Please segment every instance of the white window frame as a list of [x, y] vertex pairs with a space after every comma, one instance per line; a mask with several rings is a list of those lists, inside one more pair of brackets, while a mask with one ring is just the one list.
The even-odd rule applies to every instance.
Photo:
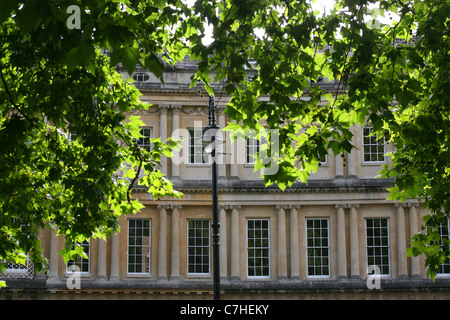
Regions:
[[[66, 263], [66, 274], [78, 272], [81, 274], [90, 274], [90, 254], [91, 252], [90, 241], [86, 241], [77, 245], [81, 246], [83, 248], [83, 252], [87, 255], [88, 258], [83, 258], [85, 257], [78, 256], [75, 261], [71, 260]], [[83, 266], [87, 266], [87, 270], [83, 270]], [[74, 249], [77, 244], [74, 244], [73, 245], [73, 249]], [[76, 265], [76, 268], [71, 267]]]
[[140, 128], [140, 132], [143, 137], [140, 137], [137, 141], [138, 146], [150, 152], [153, 146], [150, 140], [152, 139], [153, 133], [153, 128], [151, 127], [145, 126], [147, 127], [142, 127]]
[[[374, 265], [378, 266], [380, 269], [380, 276], [390, 276], [391, 267], [390, 254], [390, 223], [389, 218], [383, 217], [369, 217], [365, 219], [366, 241], [366, 257], [367, 267]], [[386, 220], [386, 227], [382, 228], [387, 230], [387, 235], [381, 236], [387, 240], [387, 246], [381, 243], [382, 239], [374, 234], [372, 234], [372, 240], [373, 240], [371, 244], [369, 244], [369, 230], [368, 221], [371, 220]], [[383, 273], [383, 268], [387, 264], [368, 263], [370, 258], [375, 260], [382, 259], [387, 257], [387, 263], [388, 273]], [[369, 256], [369, 250], [373, 249], [377, 249], [382, 250], [384, 247], [387, 251], [387, 254], [374, 254]], [[377, 238], [381, 240], [379, 244], [375, 243]], [[375, 231], [375, 227], [372, 227], [372, 230]]]
[[328, 154], [326, 154], [325, 153], [324, 158], [325, 156], [324, 161], [321, 161], [321, 158], [319, 154], [318, 159], [319, 160], [320, 166], [327, 166], [328, 164]]
[[[256, 162], [258, 156], [259, 158], [259, 153], [262, 145], [268, 143], [267, 138], [266, 136], [260, 135], [260, 139], [257, 138], [256, 131], [250, 135], [246, 137], [245, 138], [245, 160], [244, 165], [246, 165], [253, 166]], [[269, 130], [265, 129], [264, 130], [267, 136]], [[267, 153], [267, 150], [265, 150], [264, 153]], [[258, 130], [261, 132], [262, 130], [263, 129]]]
[[[330, 278], [330, 251], [329, 228], [329, 218], [307, 218], [306, 221], [306, 256], [307, 272], [308, 278]], [[315, 264], [316, 259], [326, 258], [328, 264]], [[313, 268], [315, 273], [316, 268], [320, 268], [322, 274], [310, 274], [309, 269]], [[321, 251], [320, 255], [316, 256], [315, 252], [311, 257], [309, 254], [311, 249], [313, 253], [317, 250]], [[319, 221], [320, 226], [317, 230], [315, 226], [315, 221]], [[323, 228], [322, 225], [323, 221], [326, 221], [326, 228]], [[312, 229], [308, 227], [309, 222], [313, 223]], [[309, 262], [312, 258], [314, 262], [311, 266]], [[327, 273], [325, 275], [323, 272], [325, 267], [327, 269]], [[321, 255], [325, 249], [326, 255]], [[326, 230], [326, 235], [323, 234], [323, 230]], [[316, 231], [318, 231], [320, 235], [316, 235]], [[326, 243], [324, 245], [323, 240], [326, 239]], [[315, 243], [320, 240], [320, 244]], [[312, 231], [312, 236], [309, 235]]]
[[[127, 229], [127, 275], [147, 276], [151, 276], [151, 218], [133, 218], [129, 219], [128, 218]], [[148, 244], [131, 244], [130, 241], [131, 240], [130, 233], [130, 222], [135, 222], [140, 221], [144, 224], [148, 220], [148, 236], [143, 236], [142, 238], [148, 237]], [[135, 261], [130, 263], [130, 259], [132, 256], [137, 257], [140, 255], [142, 259], [141, 264], [141, 269], [147, 267], [148, 271], [142, 271], [138, 272], [134, 271], [130, 271], [130, 264], [133, 264], [135, 267], [139, 264]], [[142, 248], [142, 252], [137, 254], [131, 253], [129, 252], [133, 249]], [[142, 233], [144, 234], [144, 227], [141, 226]], [[145, 259], [147, 259], [147, 263], [144, 263]], [[138, 227], [133, 229], [138, 230]], [[136, 234], [134, 238], [137, 238]]]
[[6, 267], [4, 273], [0, 273], [0, 279], [5, 278], [33, 278], [34, 276], [34, 265], [31, 261], [29, 257], [26, 258], [26, 263], [25, 265], [18, 263], [10, 262], [6, 262]]
[[246, 138], [245, 149], [245, 164], [247, 164], [254, 165], [256, 161], [256, 158], [260, 148], [260, 142], [257, 138], [252, 136], [253, 137], [248, 137]]
[[[190, 275], [211, 275], [211, 252], [210, 229], [210, 219], [188, 219], [187, 224], [187, 273]], [[197, 267], [203, 269], [204, 266], [207, 266], [208, 272], [197, 272]], [[193, 227], [189, 227], [191, 223], [195, 223]], [[207, 230], [207, 236], [202, 234]], [[198, 264], [197, 262], [197, 257], [201, 260]], [[198, 238], [198, 232], [202, 233]], [[198, 226], [197, 223], [201, 223], [201, 226]], [[204, 254], [206, 249], [207, 255]], [[191, 271], [191, 267], [195, 268]]]
[[69, 132], [68, 137], [69, 142], [75, 141], [76, 137], [77, 139], [78, 133], [74, 132], [73, 132]]
[[203, 141], [203, 133], [202, 128], [198, 128], [187, 128], [189, 136], [188, 141], [188, 164], [206, 165], [210, 163], [210, 155], [206, 155], [204, 148]]
[[[439, 271], [444, 271], [444, 272], [439, 272], [438, 271], [437, 276], [450, 276], [450, 259], [448, 259], [443, 263], [439, 264]], [[440, 242], [441, 247], [443, 244], [443, 239], [446, 238], [448, 239], [450, 236], [450, 220], [448, 217], [447, 219], [447, 234], [445, 235], [443, 231], [445, 230], [443, 224], [441, 223], [439, 224]], [[445, 273], [445, 269], [448, 269], [448, 272], [446, 272]]]
[[[386, 145], [384, 136], [379, 139], [378, 138], [377, 134], [371, 135], [373, 127], [369, 126], [362, 126], [362, 159], [364, 164], [378, 164], [386, 162]], [[377, 160], [371, 160], [373, 154], [375, 155]], [[380, 154], [382, 154], [383, 160], [378, 160]], [[366, 130], [369, 130], [369, 134], [367, 136], [365, 133]], [[376, 148], [376, 151], [372, 153], [372, 148]], [[365, 142], [365, 138], [369, 139], [368, 143]], [[367, 154], [370, 160], [366, 160], [366, 156]], [[368, 149], [369, 153], [366, 153], [366, 146]], [[382, 152], [380, 152], [380, 148], [382, 148]], [[381, 141], [382, 145], [379, 145]]]
[[[31, 261], [30, 257], [27, 254], [26, 259], [26, 264], [24, 265], [20, 263], [10, 262], [6, 261], [6, 267], [4, 272], [0, 274], [0, 279], [5, 278], [30, 278], [30, 279], [34, 277], [34, 265]], [[21, 224], [20, 227], [23, 231], [23, 228], [27, 228], [29, 224]], [[13, 223], [19, 222], [16, 218], [12, 218]]]
[[137, 82], [145, 82], [149, 81], [150, 77], [149, 74], [148, 74], [144, 72], [136, 72], [132, 75], [132, 79]]
[[[270, 278], [271, 270], [270, 266], [271, 262], [270, 257], [270, 218], [252, 218], [246, 220], [246, 236], [247, 270], [247, 277], [250, 279], [266, 279]], [[258, 239], [255, 235], [252, 239], [249, 236], [249, 222], [267, 222], [267, 237], [262, 238], [262, 234]], [[267, 274], [263, 274], [264, 272], [260, 275], [251, 275], [249, 271], [251, 267], [254, 268], [260, 268], [263, 272], [265, 267], [257, 263], [256, 264], [257, 260], [262, 261], [263, 259], [267, 259]], [[266, 252], [267, 257], [262, 254], [260, 258], [250, 256], [250, 250], [261, 250], [262, 252]], [[263, 240], [267, 241], [267, 246], [257, 246], [255, 242], [253, 245], [249, 245], [251, 240], [255, 241], [257, 240], [261, 240], [261, 245]], [[250, 266], [250, 259], [255, 259], [253, 264]], [[263, 231], [262, 225], [259, 231]], [[254, 227], [253, 231], [257, 231], [256, 227]]]

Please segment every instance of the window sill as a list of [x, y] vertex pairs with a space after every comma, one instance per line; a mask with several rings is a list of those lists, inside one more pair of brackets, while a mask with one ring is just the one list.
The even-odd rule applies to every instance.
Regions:
[[202, 274], [188, 273], [186, 276], [186, 278], [191, 280], [194, 279], [211, 279], [211, 274]]
[[269, 281], [271, 280], [270, 276], [248, 276], [247, 279], [249, 281]]
[[134, 274], [130, 273], [127, 273], [126, 277], [129, 278], [151, 278], [152, 275], [151, 274], [143, 273], [138, 273]]
[[306, 280], [309, 281], [328, 280], [331, 280], [332, 279], [331, 276], [327, 275], [325, 277], [325, 275], [323, 276], [307, 276]]
[[374, 161], [372, 162], [363, 162], [362, 161], [361, 166], [378, 166], [383, 165], [388, 163], [385, 161]]
[[76, 275], [81, 277], [82, 278], [89, 278], [93, 275], [90, 274], [90, 272], [65, 272], [65, 277], [68, 278], [76, 274]]
[[203, 167], [207, 168], [211, 166], [211, 164], [209, 163], [186, 163], [185, 166], [188, 167]]

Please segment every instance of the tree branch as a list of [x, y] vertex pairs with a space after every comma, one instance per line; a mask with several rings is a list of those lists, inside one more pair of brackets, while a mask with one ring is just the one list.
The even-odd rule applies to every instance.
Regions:
[[[9, 89], [3, 73], [3, 69], [1, 65], [0, 66], [0, 75], [5, 88], [5, 90], [14, 109], [15, 109], [26, 119], [31, 122], [33, 122], [32, 120], [21, 111], [14, 101], [14, 100]], [[5, 111], [6, 113], [6, 110]]]
[[127, 199], [128, 203], [131, 203], [130, 194], [132, 188], [134, 184], [139, 177], [140, 172], [142, 167], [143, 159], [142, 153], [140, 148], [141, 147], [137, 146], [139, 154], [140, 162], [135, 176], [131, 182], [128, 188], [127, 193]]

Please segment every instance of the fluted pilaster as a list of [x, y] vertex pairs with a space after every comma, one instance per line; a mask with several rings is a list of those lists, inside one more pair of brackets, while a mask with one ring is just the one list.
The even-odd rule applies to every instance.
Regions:
[[299, 268], [300, 261], [299, 256], [299, 244], [298, 221], [298, 209], [301, 207], [297, 205], [289, 205], [290, 213], [290, 256], [291, 274], [290, 276], [291, 280], [295, 280], [300, 279]]
[[159, 224], [158, 247], [158, 279], [167, 280], [167, 236], [168, 238], [167, 231], [167, 209], [169, 209], [169, 205], [158, 205], [157, 207], [159, 210]]
[[351, 204], [347, 206], [350, 208], [349, 216], [350, 214], [350, 249], [351, 265], [350, 269], [352, 278], [360, 278], [360, 265], [359, 261], [360, 257], [359, 252], [359, 247], [358, 224], [358, 216], [357, 209], [359, 208], [359, 204]]
[[337, 228], [338, 262], [338, 278], [348, 278], [347, 271], [347, 264], [346, 243], [345, 220], [345, 213], [344, 209], [348, 206], [346, 205], [339, 204], [334, 207], [337, 209], [336, 215], [337, 213]]
[[397, 209], [397, 233], [398, 255], [398, 273], [399, 277], [407, 277], [407, 270], [406, 249], [406, 245], [405, 222], [405, 214], [404, 209], [407, 205], [404, 203], [396, 203], [395, 206]]
[[172, 210], [172, 231], [171, 254], [171, 272], [170, 279], [175, 280], [180, 278], [180, 240], [179, 233], [180, 235], [179, 224], [179, 211], [182, 206], [180, 205], [169, 205]]
[[239, 220], [239, 211], [242, 207], [238, 205], [234, 205], [236, 206], [232, 206], [231, 219], [231, 279], [234, 280], [240, 279], [240, 251]]
[[287, 257], [286, 234], [286, 217], [285, 210], [289, 207], [286, 205], [278, 205], [276, 206], [278, 214], [277, 217], [278, 218], [277, 231], [278, 251], [277, 249], [278, 255], [278, 279], [280, 280], [287, 279]]

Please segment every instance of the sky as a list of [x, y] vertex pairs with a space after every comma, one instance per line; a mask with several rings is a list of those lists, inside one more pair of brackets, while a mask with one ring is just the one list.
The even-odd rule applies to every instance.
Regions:
[[[316, 2], [312, 2], [312, 7], [314, 11], [318, 10], [322, 13], [324, 12], [329, 14], [330, 10], [334, 7], [335, 0], [316, 0]], [[213, 41], [212, 38], [212, 29], [208, 28], [205, 33], [205, 37], [202, 41], [204, 45], [208, 45], [209, 44]], [[195, 3], [195, 0], [186, 0], [186, 3], [192, 5]]]
[[[323, 13], [327, 14], [334, 8], [335, 0], [316, 0], [315, 2], [311, 2], [312, 7], [314, 11], [320, 11], [320, 14], [324, 14]], [[213, 41], [212, 38], [212, 32], [211, 28], [207, 28], [206, 32], [205, 37], [203, 40], [203, 44], [207, 45], [211, 43]], [[386, 17], [382, 17], [380, 16], [376, 19], [385, 24], [392, 24], [392, 21], [395, 21], [397, 17], [394, 15], [392, 20]], [[196, 0], [185, 0], [187, 4], [193, 5], [195, 1]], [[376, 5], [372, 5], [374, 10], [375, 8], [376, 10]], [[258, 31], [256, 31], [256, 34], [258, 34]], [[368, 20], [369, 22], [369, 17]]]

